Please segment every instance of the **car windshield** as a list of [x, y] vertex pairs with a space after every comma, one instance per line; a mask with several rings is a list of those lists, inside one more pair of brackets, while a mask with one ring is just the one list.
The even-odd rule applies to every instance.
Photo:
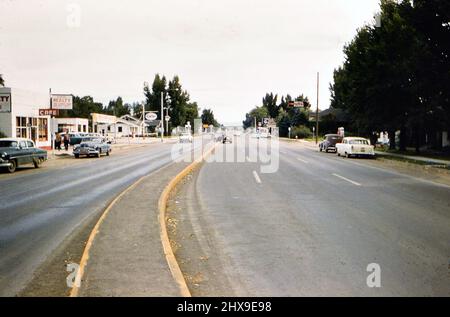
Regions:
[[350, 139], [349, 144], [356, 145], [367, 145], [369, 144], [367, 140], [363, 139], [354, 139], [356, 140], [351, 140]]
[[0, 147], [3, 148], [13, 148], [18, 146], [18, 143], [15, 141], [0, 141]]

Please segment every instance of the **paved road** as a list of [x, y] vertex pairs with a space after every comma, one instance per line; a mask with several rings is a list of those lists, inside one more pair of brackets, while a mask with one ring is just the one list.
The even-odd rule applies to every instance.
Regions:
[[[233, 293], [240, 295], [275, 296], [364, 296], [393, 296], [450, 295], [450, 187], [419, 179], [383, 169], [367, 166], [368, 161], [339, 158], [332, 154], [321, 153], [296, 143], [280, 143], [280, 163], [278, 171], [272, 174], [261, 174], [259, 163], [207, 163], [202, 168], [194, 185], [201, 206], [194, 218], [202, 218], [203, 227], [214, 239], [224, 267], [223, 272], [234, 287]], [[367, 267], [371, 262], [381, 266], [381, 288], [368, 288], [366, 281], [368, 276]], [[242, 154], [245, 148], [239, 147]]]
[[88, 217], [103, 210], [110, 200], [140, 177], [149, 173], [171, 162], [171, 144], [154, 144], [132, 150], [113, 152], [111, 156], [98, 159], [81, 159], [73, 165], [64, 163], [62, 167], [45, 167], [40, 170], [22, 170], [13, 175], [0, 175], [0, 279], [0, 295], [5, 296], [15, 295], [31, 277], [33, 272], [70, 233]]

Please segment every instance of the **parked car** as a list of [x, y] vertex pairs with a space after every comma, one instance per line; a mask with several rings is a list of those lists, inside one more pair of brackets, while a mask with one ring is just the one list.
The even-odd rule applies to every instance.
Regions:
[[95, 156], [99, 158], [103, 154], [109, 156], [111, 152], [111, 148], [110, 144], [106, 143], [104, 139], [98, 138], [93, 138], [88, 141], [84, 141], [79, 144], [74, 146], [73, 153], [76, 159], [83, 155], [88, 157]]
[[33, 164], [35, 168], [39, 168], [42, 163], [47, 160], [47, 151], [37, 148], [32, 140], [21, 138], [0, 138], [0, 167], [5, 168], [10, 173], [14, 173], [17, 167], [30, 164]]
[[328, 153], [330, 151], [336, 152], [337, 151], [336, 144], [342, 142], [342, 138], [340, 135], [334, 134], [327, 134], [329, 135], [325, 135], [324, 140], [319, 144], [319, 148], [320, 152], [324, 151]]
[[374, 146], [370, 144], [370, 141], [364, 138], [356, 137], [348, 137], [343, 139], [342, 143], [338, 143], [336, 146], [337, 150], [337, 155], [340, 156], [350, 157], [354, 156], [358, 157], [362, 156], [369, 157], [374, 157], [375, 155]]

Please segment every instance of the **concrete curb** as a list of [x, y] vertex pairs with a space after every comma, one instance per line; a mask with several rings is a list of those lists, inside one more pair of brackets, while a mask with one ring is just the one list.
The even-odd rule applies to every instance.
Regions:
[[191, 294], [175, 256], [169, 240], [166, 223], [166, 218], [167, 202], [172, 191], [180, 182], [180, 181], [201, 164], [204, 159], [216, 148], [217, 144], [215, 144], [198, 159], [192, 163], [171, 180], [162, 193], [160, 197], [158, 205], [159, 211], [159, 217], [161, 241], [163, 246], [164, 253], [171, 272], [174, 279], [180, 288], [181, 296], [186, 297], [191, 297]]
[[[89, 253], [101, 225], [105, 219], [109, 212], [118, 201], [126, 194], [133, 189], [138, 185], [145, 179], [152, 175], [146, 175], [142, 177], [122, 192], [112, 201], [110, 203], [104, 211], [92, 230], [90, 234], [84, 250], [80, 261], [79, 268], [76, 275], [75, 281], [81, 281], [89, 258]], [[77, 286], [75, 283], [71, 290], [69, 297], [77, 297], [79, 292], [80, 286]]]

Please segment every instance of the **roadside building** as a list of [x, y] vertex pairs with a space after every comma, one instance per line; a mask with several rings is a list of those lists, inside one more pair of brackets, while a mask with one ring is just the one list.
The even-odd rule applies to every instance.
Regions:
[[141, 136], [148, 133], [149, 124], [146, 120], [143, 124], [142, 120], [133, 117], [129, 115], [125, 115], [119, 118], [112, 116], [106, 115], [92, 114], [94, 122], [94, 130], [102, 135], [116, 138], [127, 137]]
[[32, 139], [38, 147], [47, 149], [51, 148], [50, 120], [50, 116], [46, 115], [40, 115], [39, 109], [49, 108], [49, 95], [45, 93], [41, 94], [20, 89], [7, 87], [0, 87], [0, 132], [8, 137], [19, 137]]
[[89, 132], [88, 129], [89, 127], [89, 123], [88, 119], [82, 118], [54, 118], [53, 131], [54, 133], [61, 132], [67, 132], [71, 133], [82, 132]]

